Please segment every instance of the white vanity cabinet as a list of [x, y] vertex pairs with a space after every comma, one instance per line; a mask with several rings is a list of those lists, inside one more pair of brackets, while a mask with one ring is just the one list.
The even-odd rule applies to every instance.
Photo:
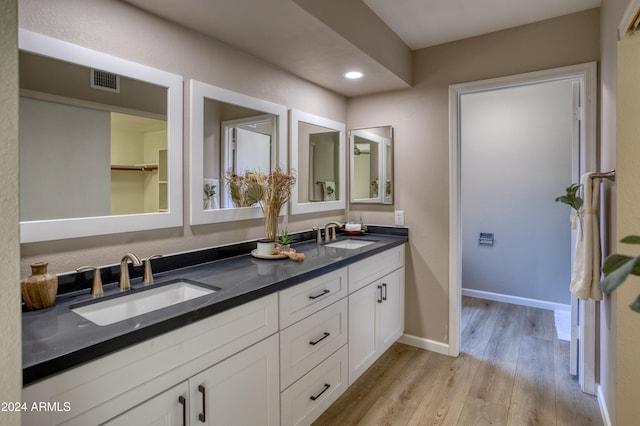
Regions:
[[[403, 333], [404, 323], [404, 246], [400, 246], [357, 263], [349, 266], [349, 386], [390, 347]], [[372, 275], [372, 269], [378, 272]]]
[[195, 425], [279, 425], [278, 335], [273, 335], [268, 338], [223, 361], [170, 389], [137, 406], [105, 424], [109, 426], [154, 425], [174, 425], [178, 426]]
[[[278, 294], [272, 294], [188, 325], [53, 376], [23, 388], [23, 400], [30, 405], [34, 402], [45, 401], [70, 404], [70, 411], [25, 412], [22, 419], [24, 426], [56, 425], [61, 424], [83, 426], [111, 421], [115, 424], [127, 424], [116, 417], [121, 414], [143, 421], [128, 424], [154, 424], [153, 419], [179, 419], [161, 424], [182, 425], [182, 416], [174, 410], [182, 410], [178, 398], [184, 395], [189, 410], [197, 418], [201, 408], [202, 394], [198, 389], [199, 385], [205, 384], [208, 420], [248, 414], [252, 420], [260, 417], [260, 421], [249, 424], [279, 424], [278, 329]], [[168, 404], [160, 410], [155, 409], [161, 402]], [[191, 420], [190, 425], [205, 424]], [[224, 424], [214, 421], [206, 424]], [[235, 399], [233, 406], [227, 402]], [[187, 392], [182, 387], [186, 382]]]
[[24, 426], [105, 424], [110, 425], [308, 425], [316, 419], [404, 332], [404, 244], [328, 273], [139, 343], [26, 386], [23, 390], [23, 400], [29, 407], [35, 402], [47, 402], [71, 409], [45, 412], [24, 412], [22, 420]]

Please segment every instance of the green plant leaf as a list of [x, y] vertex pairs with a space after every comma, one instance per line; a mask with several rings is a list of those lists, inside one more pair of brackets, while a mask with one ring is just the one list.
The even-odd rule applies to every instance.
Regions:
[[630, 306], [631, 309], [636, 312], [640, 313], [640, 294], [636, 299]]
[[583, 199], [576, 194], [582, 186], [578, 184], [572, 184], [565, 189], [566, 193], [565, 195], [560, 196], [555, 199], [556, 202], [560, 202], [568, 205], [578, 211], [580, 210], [583, 204]]
[[600, 283], [600, 289], [607, 294], [613, 291], [622, 284], [625, 280], [634, 270], [640, 261], [640, 257], [634, 257], [627, 261], [619, 264], [617, 268], [611, 271]]
[[606, 275], [621, 267], [625, 263], [632, 259], [632, 257], [615, 253], [608, 256], [605, 260], [602, 267], [602, 272]]
[[629, 235], [620, 240], [621, 243], [630, 244], [640, 244], [640, 236], [634, 235]]
[[[606, 275], [622, 266], [623, 264], [632, 259], [632, 257], [624, 255], [618, 254], [610, 254], [605, 260], [602, 268], [602, 272]], [[640, 262], [637, 262], [634, 267], [630, 273], [634, 275], [640, 276]]]

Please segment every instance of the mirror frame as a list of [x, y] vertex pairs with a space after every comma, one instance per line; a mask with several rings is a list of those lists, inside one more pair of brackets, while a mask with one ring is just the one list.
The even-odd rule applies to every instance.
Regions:
[[[262, 210], [259, 206], [236, 208], [213, 209], [207, 210], [203, 209], [202, 196], [202, 188], [204, 180], [204, 165], [203, 161], [204, 139], [204, 103], [206, 99], [232, 104], [274, 115], [276, 119], [276, 133], [278, 140], [274, 145], [276, 149], [275, 162], [286, 169], [286, 147], [287, 111], [286, 107], [196, 80], [190, 80], [190, 225], [196, 225], [253, 219], [263, 218]], [[220, 161], [220, 152], [214, 161]], [[225, 181], [221, 175], [220, 182]]]
[[299, 122], [303, 122], [327, 128], [339, 132], [339, 159], [338, 163], [339, 172], [337, 185], [339, 189], [340, 199], [332, 201], [300, 202], [298, 198], [299, 194], [298, 188], [299, 180], [292, 188], [292, 193], [290, 203], [290, 208], [291, 214], [300, 214], [345, 209], [347, 196], [346, 191], [346, 163], [345, 152], [346, 144], [345, 140], [346, 124], [298, 110], [290, 109], [290, 159], [291, 169], [295, 169], [297, 174], [300, 174], [298, 161], [299, 129]]
[[[350, 179], [350, 202], [356, 204], [380, 204], [393, 205], [395, 174], [393, 159], [393, 138], [394, 134], [392, 125], [386, 126], [378, 126], [359, 129], [351, 129], [349, 137]], [[386, 191], [379, 188], [379, 196], [374, 198], [354, 198], [355, 174], [355, 136], [361, 136], [375, 143], [378, 143], [380, 152], [378, 162], [378, 171], [381, 182], [386, 182], [387, 174], [386, 168], [387, 154], [386, 148], [391, 147], [391, 173], [392, 177], [391, 184], [391, 197], [386, 196]], [[390, 138], [383, 137], [370, 132], [370, 129], [382, 128], [387, 127], [390, 129]]]
[[183, 226], [183, 168], [183, 126], [183, 80], [181, 76], [73, 44], [23, 29], [19, 29], [18, 49], [40, 55], [93, 68], [109, 71], [124, 76], [158, 85], [167, 89], [167, 128], [168, 172], [168, 212], [58, 219], [27, 221], [20, 221], [20, 242], [24, 243], [64, 239]]

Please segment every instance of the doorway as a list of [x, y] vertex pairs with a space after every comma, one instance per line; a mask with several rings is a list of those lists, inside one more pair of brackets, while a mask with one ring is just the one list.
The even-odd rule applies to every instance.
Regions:
[[[502, 97], [515, 94], [523, 94], [528, 91], [536, 92], [543, 88], [562, 88], [573, 97], [575, 120], [575, 125], [571, 132], [577, 136], [569, 156], [571, 167], [556, 165], [553, 156], [542, 163], [546, 165], [530, 172], [534, 175], [525, 176], [521, 167], [511, 165], [511, 171], [506, 175], [498, 175], [492, 184], [484, 181], [484, 185], [503, 185], [492, 192], [494, 200], [480, 198], [475, 201], [479, 205], [497, 203], [504, 188], [515, 185], [514, 189], [526, 194], [534, 185], [524, 186], [517, 178], [525, 178], [524, 182], [545, 180], [550, 174], [550, 168], [564, 168], [565, 177], [561, 172], [555, 178], [559, 183], [566, 179], [557, 189], [559, 195], [569, 183], [578, 181], [581, 173], [595, 170], [595, 121], [596, 67], [595, 62], [556, 69], [450, 86], [450, 215], [450, 334], [449, 355], [458, 355], [460, 348], [460, 304], [462, 292], [463, 268], [462, 259], [466, 244], [468, 252], [479, 251], [481, 264], [496, 253], [499, 242], [504, 242], [508, 227], [495, 232], [490, 227], [505, 225], [504, 220], [492, 224], [480, 223], [469, 231], [474, 237], [467, 236], [462, 228], [467, 206], [463, 205], [465, 173], [496, 174], [492, 164], [491, 155], [498, 157], [516, 149], [513, 145], [498, 149], [499, 141], [492, 139], [486, 143], [494, 144], [492, 151], [483, 157], [478, 155], [466, 156], [462, 143], [463, 133], [478, 130], [462, 122], [464, 109], [489, 95], [498, 94]], [[590, 324], [579, 345], [594, 345], [579, 353], [589, 354], [582, 357], [580, 371], [595, 376], [590, 364], [595, 365], [595, 309], [592, 318], [588, 309], [584, 314], [582, 326]], [[550, 276], [563, 275], [560, 279], [568, 290], [570, 275], [570, 253], [574, 246], [573, 242], [568, 242], [568, 237], [563, 247], [565, 260], [560, 267], [566, 269], [566, 273], [548, 272]], [[511, 208], [516, 210], [516, 220], [511, 222], [512, 229], [520, 230], [527, 229], [526, 214], [533, 207], [526, 204], [519, 206], [515, 200]], [[543, 291], [530, 284], [519, 290], [520, 301], [535, 300], [541, 297], [536, 291]], [[502, 284], [490, 278], [488, 283], [471, 284], [475, 286], [489, 285], [484, 291], [489, 294], [500, 294]], [[522, 274], [531, 268], [526, 259], [535, 256], [520, 253], [510, 260], [521, 265]], [[500, 273], [500, 261], [505, 262], [514, 251], [508, 250], [497, 258], [495, 269]], [[527, 209], [519, 214], [525, 220], [517, 222], [518, 208]], [[539, 238], [538, 233], [530, 233], [523, 239]], [[503, 120], [502, 127], [508, 127], [510, 123]], [[537, 154], [528, 153], [525, 158], [531, 158]], [[541, 238], [540, 247], [544, 247], [545, 241]], [[554, 295], [561, 301], [563, 294]], [[472, 190], [474, 186], [468, 186], [466, 190]], [[551, 195], [548, 202], [554, 201]], [[542, 194], [545, 200], [548, 194]], [[545, 252], [541, 248], [538, 254]], [[486, 104], [481, 110], [486, 111]], [[565, 226], [568, 230], [568, 219]], [[529, 141], [529, 145], [537, 143]], [[579, 333], [575, 330], [574, 337]]]

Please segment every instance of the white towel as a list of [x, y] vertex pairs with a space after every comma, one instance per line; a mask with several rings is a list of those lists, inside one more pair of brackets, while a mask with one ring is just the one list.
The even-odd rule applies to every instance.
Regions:
[[579, 229], [576, 247], [570, 291], [578, 298], [584, 300], [592, 299], [597, 300], [602, 300], [602, 293], [599, 286], [601, 271], [601, 253], [598, 214], [599, 206], [599, 193], [600, 183], [599, 179], [591, 179], [591, 173], [585, 173], [581, 180], [583, 191], [583, 207], [578, 214], [579, 219], [578, 223]]
[[335, 191], [335, 182], [331, 181], [326, 181], [322, 183], [323, 191], [323, 195], [324, 201], [334, 201], [336, 196]]

